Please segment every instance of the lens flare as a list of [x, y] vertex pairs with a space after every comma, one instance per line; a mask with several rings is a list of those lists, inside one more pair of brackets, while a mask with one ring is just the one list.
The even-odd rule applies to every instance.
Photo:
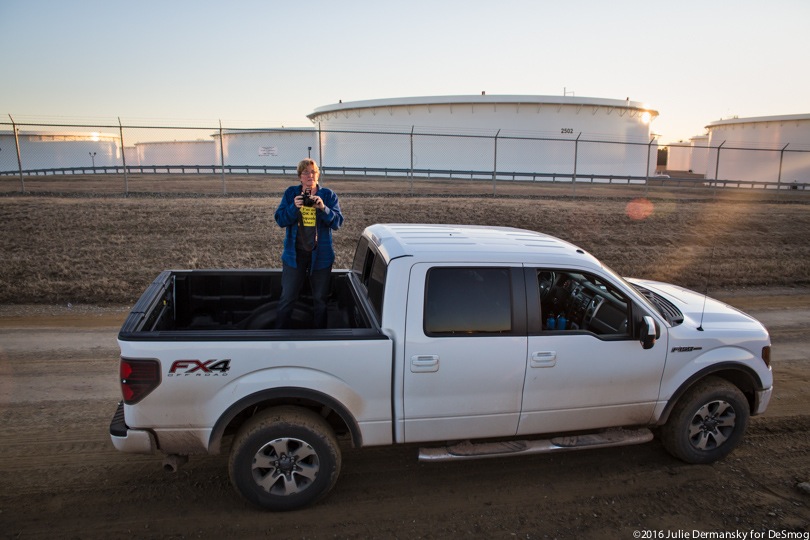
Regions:
[[636, 198], [628, 203], [626, 206], [626, 215], [634, 220], [643, 220], [649, 217], [654, 212], [654, 206], [652, 202], [645, 198]]

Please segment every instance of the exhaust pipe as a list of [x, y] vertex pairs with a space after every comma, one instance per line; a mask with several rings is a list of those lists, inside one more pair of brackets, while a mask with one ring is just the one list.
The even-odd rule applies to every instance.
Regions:
[[163, 467], [164, 471], [171, 473], [176, 473], [181, 466], [188, 462], [188, 455], [168, 454], [165, 458], [163, 462]]

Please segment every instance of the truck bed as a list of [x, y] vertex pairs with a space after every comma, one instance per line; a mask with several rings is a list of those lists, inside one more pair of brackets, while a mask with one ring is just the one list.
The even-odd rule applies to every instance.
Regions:
[[225, 333], [230, 340], [237, 336], [256, 337], [257, 333], [270, 337], [306, 329], [314, 335], [349, 337], [368, 337], [372, 334], [379, 335], [379, 328], [358, 294], [351, 273], [346, 270], [333, 271], [328, 307], [326, 330], [312, 330], [312, 301], [307, 283], [294, 309], [291, 329], [275, 330], [277, 306], [281, 291], [281, 270], [171, 270], [160, 273], [132, 309], [119, 334], [120, 339], [164, 339], [168, 338], [221, 339]]

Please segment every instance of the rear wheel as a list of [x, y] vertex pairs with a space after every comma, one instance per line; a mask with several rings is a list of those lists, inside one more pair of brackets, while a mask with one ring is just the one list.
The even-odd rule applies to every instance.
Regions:
[[738, 388], [726, 380], [716, 377], [710, 377], [694, 385], [676, 404], [667, 422], [661, 430], [661, 442], [672, 455], [688, 463], [710, 463], [725, 457], [740, 443], [747, 427], [750, 415], [748, 402]]
[[311, 411], [295, 407], [278, 407], [261, 412], [249, 420], [239, 431], [234, 440], [229, 459], [229, 474], [235, 489], [248, 501], [266, 509], [278, 511], [290, 510], [311, 504], [327, 494], [334, 485], [340, 472], [341, 460], [340, 450], [333, 432], [324, 419]]

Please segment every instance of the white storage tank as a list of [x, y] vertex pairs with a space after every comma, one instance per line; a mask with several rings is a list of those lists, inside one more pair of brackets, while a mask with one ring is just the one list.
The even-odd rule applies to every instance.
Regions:
[[[506, 95], [483, 95], [441, 96], [382, 99], [341, 103], [319, 107], [307, 117], [322, 130], [323, 165], [380, 168], [488, 171], [572, 175], [576, 155], [576, 175], [626, 175], [642, 177], [655, 172], [657, 146], [650, 132], [650, 123], [659, 113], [646, 105], [635, 101], [566, 96]], [[358, 133], [364, 131], [379, 132], [374, 134]]]
[[737, 180], [758, 182], [805, 183], [810, 182], [810, 114], [723, 119], [706, 125], [709, 133], [709, 147], [706, 179]]
[[140, 164], [140, 161], [138, 155], [138, 148], [134, 145], [132, 146], [125, 146], [124, 151], [124, 156], [126, 163], [128, 167], [136, 166]]
[[[23, 171], [42, 171], [49, 172], [53, 169], [74, 168], [108, 167], [122, 164], [119, 135], [96, 132], [38, 132], [18, 130], [18, 137]], [[0, 172], [18, 171], [17, 152], [13, 130], [0, 132]]]
[[690, 141], [689, 167], [689, 171], [698, 174], [706, 175], [707, 171], [709, 150], [708, 151], [709, 139], [709, 135], [700, 135], [691, 138]]
[[690, 159], [691, 147], [690, 142], [681, 140], [667, 145], [668, 150], [667, 155], [667, 165], [666, 169], [669, 171], [688, 171], [690, 168]]
[[192, 166], [197, 165], [211, 167], [215, 165], [216, 154], [214, 141], [206, 140], [194, 140], [190, 141], [174, 141], [140, 142], [135, 144], [137, 151], [137, 164], [143, 166], [172, 166], [185, 165]]
[[[291, 128], [223, 131], [222, 138], [222, 146], [224, 154], [224, 165], [229, 166], [282, 166], [295, 167], [300, 160], [309, 156], [320, 162], [317, 130], [307, 126], [306, 128]], [[220, 151], [219, 132], [212, 135], [215, 142], [216, 163], [220, 165]]]

